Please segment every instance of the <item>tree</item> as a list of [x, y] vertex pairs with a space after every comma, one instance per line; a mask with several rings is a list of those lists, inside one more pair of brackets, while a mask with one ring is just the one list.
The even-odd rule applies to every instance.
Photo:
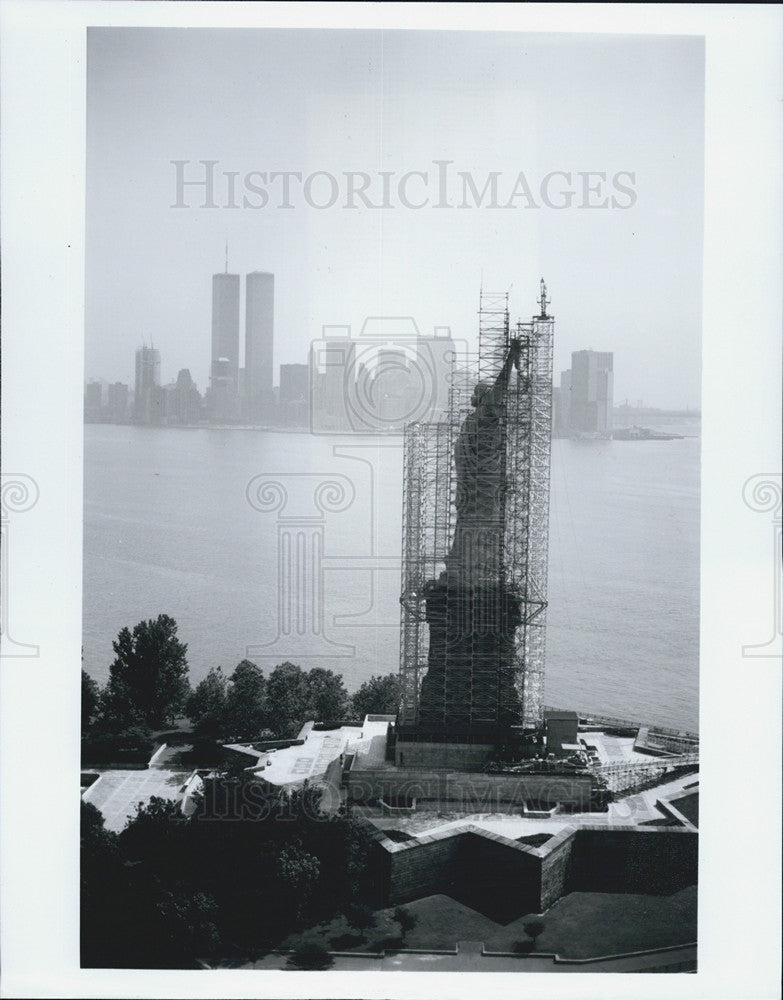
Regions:
[[216, 926], [217, 906], [212, 896], [203, 892], [190, 893], [182, 890], [162, 890], [151, 898], [153, 922], [150, 928], [150, 937], [154, 945], [154, 958], [152, 963], [164, 967], [186, 967], [194, 964], [198, 958], [210, 956], [216, 952], [220, 943], [220, 936]]
[[376, 920], [375, 914], [371, 907], [365, 904], [359, 903], [348, 903], [344, 909], [344, 914], [350, 926], [358, 930], [363, 941], [367, 930], [375, 926]]
[[344, 685], [342, 676], [324, 668], [312, 668], [307, 675], [309, 710], [317, 721], [342, 720], [346, 712], [348, 704], [348, 695]]
[[269, 726], [282, 738], [291, 738], [295, 736], [306, 719], [309, 693], [307, 679], [300, 667], [289, 662], [277, 665], [270, 675], [267, 684], [267, 707]]
[[394, 912], [393, 918], [400, 925], [400, 936], [404, 942], [407, 933], [414, 929], [417, 922], [417, 917], [404, 907], [397, 907]]
[[96, 681], [92, 678], [82, 668], [81, 675], [81, 717], [82, 733], [88, 730], [97, 717], [100, 701], [100, 690]]
[[171, 722], [176, 713], [183, 708], [189, 691], [187, 658], [187, 646], [178, 640], [176, 622], [167, 615], [160, 615], [157, 619], [139, 622], [131, 632], [127, 627], [122, 629], [113, 645], [115, 659], [110, 668], [109, 680], [103, 695], [103, 712], [109, 726], [116, 730], [139, 724], [145, 724], [156, 728]]
[[233, 735], [243, 738], [258, 739], [266, 724], [267, 715], [266, 692], [266, 682], [262, 670], [249, 660], [243, 659], [236, 667], [229, 681], [226, 699], [226, 725]]
[[226, 722], [227, 682], [220, 666], [211, 669], [205, 678], [200, 682], [187, 700], [186, 713], [194, 725], [197, 735], [216, 734], [222, 731]]
[[352, 700], [352, 708], [354, 716], [361, 718], [369, 714], [395, 715], [399, 708], [400, 693], [398, 674], [392, 673], [384, 676], [374, 676], [362, 684], [354, 694]]
[[278, 856], [275, 868], [275, 874], [281, 884], [282, 892], [278, 903], [289, 911], [294, 923], [301, 924], [307, 912], [309, 904], [320, 876], [321, 866], [318, 859], [303, 849], [300, 841], [296, 840], [285, 845]]
[[154, 795], [145, 803], [139, 801], [135, 815], [129, 819], [119, 837], [120, 845], [128, 860], [146, 862], [159, 874], [172, 878], [181, 877], [186, 874], [188, 862], [185, 858], [191, 835], [191, 823], [182, 812], [180, 803]]
[[105, 829], [103, 814], [93, 804], [81, 801], [80, 857], [81, 916], [80, 923], [82, 964], [94, 965], [110, 961], [110, 957], [116, 953], [120, 916], [113, 907], [106, 904], [109, 898], [121, 896], [124, 875], [117, 835]]

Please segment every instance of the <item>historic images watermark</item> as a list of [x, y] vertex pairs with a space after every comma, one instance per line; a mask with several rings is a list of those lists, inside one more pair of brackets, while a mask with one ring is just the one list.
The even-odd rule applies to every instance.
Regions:
[[[361, 776], [351, 780], [348, 809], [353, 816], [377, 818], [379, 809], [390, 817], [407, 815], [418, 807], [432, 813], [453, 812], [476, 817], [491, 815], [493, 819], [517, 821], [527, 812], [544, 811], [553, 816], [552, 802], [566, 797], [572, 814], [594, 812], [606, 815], [597, 803], [604, 794], [598, 784], [585, 773], [577, 776], [538, 774], [529, 778], [507, 775], [504, 784], [493, 783], [482, 776], [461, 774], [459, 780], [450, 784], [441, 778], [419, 774], [406, 779], [397, 774], [387, 784], [377, 778]], [[199, 820], [234, 822], [275, 820], [279, 822], [291, 821], [301, 815], [310, 821], [326, 823], [340, 820], [345, 798], [340, 784], [323, 777], [292, 792], [267, 785], [249, 770], [241, 776], [215, 773], [209, 776], [203, 789], [193, 801]], [[649, 812], [641, 799], [630, 796], [622, 802], [622, 823]], [[406, 804], [394, 806], [386, 800]], [[558, 812], [560, 819], [569, 813]]]
[[743, 486], [742, 493], [743, 501], [751, 511], [772, 514], [772, 581], [771, 636], [766, 642], [742, 645], [742, 655], [746, 657], [780, 657], [783, 634], [783, 588], [780, 583], [783, 564], [783, 482], [779, 474], [768, 473], [755, 475], [747, 479]]
[[395, 210], [449, 209], [466, 210], [481, 208], [502, 210], [527, 209], [599, 209], [628, 210], [637, 203], [636, 172], [628, 169], [553, 170], [540, 177], [520, 169], [517, 173], [458, 169], [453, 160], [433, 160], [423, 168], [398, 171], [263, 170], [254, 168], [228, 169], [217, 159], [173, 159], [173, 196], [171, 209], [290, 210], [304, 207], [317, 210], [343, 209]]
[[21, 641], [12, 634], [13, 626], [10, 599], [10, 569], [11, 515], [18, 515], [32, 509], [38, 501], [40, 493], [37, 482], [30, 475], [7, 473], [0, 476], [0, 655], [4, 658], [34, 658], [39, 656], [39, 646], [34, 644]]

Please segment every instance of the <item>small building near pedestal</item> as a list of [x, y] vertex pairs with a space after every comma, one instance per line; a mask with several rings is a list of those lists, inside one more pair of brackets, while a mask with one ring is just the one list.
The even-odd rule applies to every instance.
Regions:
[[578, 743], [578, 729], [579, 717], [577, 712], [566, 710], [552, 709], [545, 711], [545, 731], [547, 754], [553, 754], [557, 757], [565, 757], [574, 751], [570, 748]]

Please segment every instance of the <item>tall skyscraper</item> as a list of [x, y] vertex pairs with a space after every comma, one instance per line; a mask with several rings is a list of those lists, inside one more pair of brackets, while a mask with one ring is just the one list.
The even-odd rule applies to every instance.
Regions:
[[273, 410], [273, 358], [274, 336], [274, 274], [256, 271], [246, 274], [245, 375], [246, 417], [252, 421], [266, 421], [271, 418]]
[[221, 273], [213, 275], [212, 292], [212, 362], [221, 359], [229, 360], [229, 369], [234, 381], [238, 384], [239, 356], [239, 316], [240, 278], [238, 274]]
[[142, 346], [136, 350], [134, 398], [134, 418], [136, 422], [147, 424], [160, 422], [157, 410], [159, 403], [159, 398], [155, 391], [160, 385], [160, 351], [151, 347]]
[[212, 290], [212, 333], [210, 379], [210, 414], [214, 420], [236, 420], [239, 415], [239, 325], [240, 303], [240, 275], [227, 272], [213, 275]]
[[597, 352], [589, 350], [572, 352], [570, 407], [570, 429], [575, 433], [610, 436], [612, 428], [613, 386], [613, 354], [609, 352]]

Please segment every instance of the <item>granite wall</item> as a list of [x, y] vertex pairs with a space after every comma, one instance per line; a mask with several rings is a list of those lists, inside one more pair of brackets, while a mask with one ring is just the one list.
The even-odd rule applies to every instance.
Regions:
[[350, 800], [355, 803], [369, 803], [384, 799], [389, 804], [403, 797], [417, 800], [418, 807], [433, 810], [455, 810], [465, 813], [512, 812], [519, 814], [524, 806], [548, 809], [560, 803], [576, 811], [590, 811], [592, 781], [589, 775], [503, 774], [460, 773], [435, 770], [408, 770], [402, 772], [389, 768], [373, 770], [347, 771], [344, 778]]
[[537, 849], [469, 824], [401, 843], [391, 842], [378, 832], [375, 847], [382, 906], [394, 905], [437, 893], [445, 893], [503, 922], [525, 913], [544, 911], [562, 896], [574, 891], [657, 894], [667, 894], [696, 883], [698, 874], [698, 835], [684, 828], [568, 827]]
[[678, 827], [663, 827], [644, 830], [630, 826], [622, 827], [581, 829], [576, 833], [571, 862], [571, 872], [568, 887], [569, 891], [584, 891], [670, 894], [696, 882], [698, 863], [698, 836], [694, 832]]

